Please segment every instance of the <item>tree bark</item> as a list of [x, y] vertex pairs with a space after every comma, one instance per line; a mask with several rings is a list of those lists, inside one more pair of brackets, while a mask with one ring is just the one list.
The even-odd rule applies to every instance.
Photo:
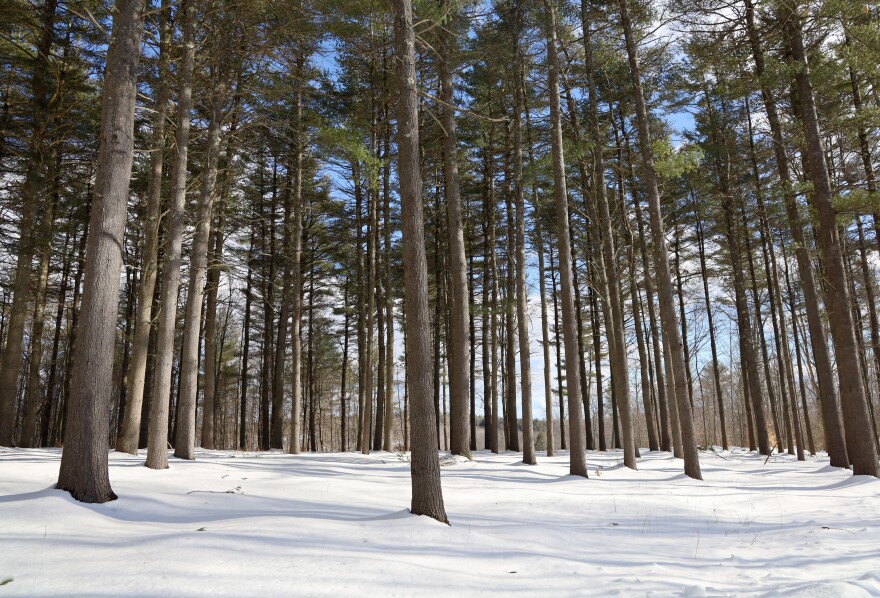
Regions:
[[789, 167], [789, 163], [778, 110], [766, 73], [763, 47], [755, 23], [754, 7], [751, 0], [744, 0], [746, 26], [755, 67], [755, 75], [758, 80], [772, 138], [775, 161], [783, 189], [783, 198], [796, 255], [799, 275], [804, 293], [810, 342], [814, 357], [824, 424], [827, 449], [832, 466], [847, 467], [849, 462], [840, 411], [839, 399], [834, 386], [832, 366], [818, 299], [818, 290], [804, 232], [807, 228], [800, 215]]
[[408, 383], [413, 431], [411, 463], [412, 493], [411, 512], [416, 515], [426, 515], [444, 523], [448, 523], [443, 502], [432, 399], [433, 389], [431, 354], [430, 350], [427, 265], [425, 251], [421, 190], [422, 186], [419, 158], [418, 96], [415, 57], [415, 37], [412, 18], [412, 5], [410, 0], [393, 0], [395, 38], [397, 51], [399, 95], [397, 111], [398, 121], [398, 168], [402, 209], [402, 220], [406, 317], [406, 341]]
[[709, 291], [708, 274], [702, 216], [699, 207], [699, 202], [696, 206], [697, 227], [696, 227], [701, 273], [707, 317], [707, 323], [710, 339], [714, 387], [718, 408], [718, 415], [720, 423], [722, 443], [722, 450], [728, 450], [729, 446], [724, 408], [723, 394], [720, 379], [720, 372], [713, 314]]
[[67, 491], [77, 500], [89, 503], [103, 503], [117, 498], [110, 487], [107, 449], [112, 381], [112, 372], [125, 221], [134, 145], [133, 129], [137, 89], [137, 75], [143, 29], [144, 0], [119, 0], [114, 9], [112, 34], [105, 66], [100, 139], [88, 244], [86, 255], [80, 324], [78, 328], [64, 445], [56, 488]]
[[[803, 43], [800, 18], [796, 8], [786, 8], [786, 27], [791, 54], [796, 67], [794, 74], [809, 174], [813, 187], [812, 199], [818, 215], [818, 238], [825, 275], [829, 281], [826, 287], [826, 305], [836, 356], [856, 356], [858, 350], [853, 319], [850, 309], [850, 296], [836, 220], [836, 213], [832, 201], [832, 193], [813, 95], [811, 76]], [[855, 475], [869, 475], [880, 478], [880, 465], [874, 444], [866, 393], [857, 359], [847, 358], [837, 360], [841, 404], [843, 412], [847, 454]]]
[[[212, 218], [220, 151], [220, 139], [223, 116], [222, 106], [226, 95], [226, 83], [218, 79], [212, 94], [208, 127], [205, 166], [202, 176], [197, 219], [190, 259], [189, 284], [186, 305], [183, 341], [181, 352], [181, 389], [178, 401], [178, 421], [174, 455], [179, 458], [190, 460], [195, 459], [196, 425], [196, 409], [198, 389], [200, 327], [207, 271]], [[205, 412], [202, 418], [206, 418], [210, 415]]]
[[586, 2], [582, 0], [582, 19], [584, 29], [589, 98], [589, 122], [593, 141], [595, 148], [592, 153], [594, 190], [597, 205], [596, 210], [602, 234], [603, 254], [609, 297], [611, 322], [607, 323], [613, 340], [611, 357], [616, 400], [621, 424], [625, 466], [631, 469], [636, 469], [636, 450], [631, 417], [631, 406], [629, 388], [629, 373], [625, 333], [625, 316], [623, 312], [623, 299], [621, 295], [621, 285], [606, 185], [603, 146], [599, 125], [597, 92], [593, 75], [591, 32], [592, 25], [586, 15]]
[[194, 34], [196, 13], [195, 0], [186, 0], [179, 10], [182, 10], [183, 48], [179, 76], [177, 127], [175, 140], [177, 151], [171, 174], [171, 204], [167, 217], [167, 233], [158, 328], [157, 348], [155, 360], [146, 466], [152, 469], [164, 469], [168, 467], [168, 428], [174, 341], [181, 263], [181, 257], [186, 197], [187, 170], [195, 43]]
[[[551, 384], [552, 380], [550, 356], [550, 347], [545, 275], [544, 244], [537, 181], [533, 180], [531, 196], [534, 222], [534, 244], [537, 250], [538, 260], [539, 291], [541, 306], [541, 319], [543, 370], [545, 401], [545, 425], [546, 451], [547, 457], [553, 457], [555, 451], [554, 440], [553, 405]], [[531, 131], [531, 124], [529, 108], [524, 94], [524, 111], [526, 115], [526, 128], [529, 163], [534, 163], [534, 152]]]
[[468, 402], [470, 349], [468, 339], [469, 309], [467, 291], [467, 272], [457, 158], [458, 146], [454, 108], [454, 89], [452, 65], [456, 51], [454, 34], [457, 10], [451, 0], [442, 0], [445, 22], [440, 28], [439, 56], [437, 66], [441, 89], [441, 123], [444, 131], [443, 140], [443, 165], [445, 184], [448, 225], [451, 303], [450, 301], [449, 374], [450, 406], [450, 452], [457, 455], [465, 454], [469, 449], [469, 409]]
[[[295, 133], [293, 206], [291, 261], [290, 268], [292, 273], [290, 294], [291, 304], [291, 389], [292, 411], [288, 449], [290, 454], [298, 454], [300, 450], [302, 402], [302, 385], [301, 380], [302, 358], [301, 332], [302, 322], [302, 248], [303, 226], [302, 161], [303, 134], [301, 122], [302, 108], [302, 97], [298, 86], [297, 88], [295, 122]], [[346, 314], [346, 352], [347, 348], [348, 321]], [[342, 391], [345, 391], [345, 379], [343, 378]], [[296, 68], [301, 68], [299, 62]]]
[[675, 396], [681, 435], [685, 474], [692, 478], [702, 480], [691, 409], [687, 393], [687, 376], [679, 325], [675, 312], [674, 297], [671, 281], [668, 256], [652, 149], [650, 128], [638, 60], [636, 44], [629, 15], [628, 0], [619, 0], [621, 23], [623, 28], [635, 103], [639, 137], [639, 147], [643, 158], [644, 178], [647, 189], [650, 220], [654, 249], [655, 266], [659, 285], [660, 313], [664, 331], [669, 343], [675, 386]]
[[153, 133], [151, 144], [150, 169], [147, 184], [144, 232], [144, 243], [141, 266], [142, 270], [138, 288], [137, 307], [131, 360], [128, 374], [127, 407], [116, 445], [117, 451], [136, 455], [138, 450], [150, 334], [152, 326], [152, 313], [154, 293], [158, 270], [157, 266], [159, 242], [159, 224], [161, 208], [161, 186], [166, 142], [165, 127], [169, 94], [171, 26], [171, 0], [163, 0], [158, 16], [160, 37], [157, 88], [154, 108]]
[[[522, 447], [524, 464], [536, 464], [532, 414], [531, 367], [530, 345], [528, 327], [528, 293], [526, 275], [525, 236], [525, 222], [526, 218], [524, 196], [523, 166], [522, 113], [525, 107], [523, 82], [522, 53], [520, 41], [522, 22], [522, 4], [518, 0], [515, 7], [514, 26], [514, 116], [513, 120], [514, 136], [514, 201], [516, 213], [515, 218], [515, 261], [516, 315], [518, 339], [520, 355], [520, 381], [523, 437]], [[513, 415], [514, 429], [516, 433], [516, 414], [515, 409]]]
[[556, 221], [564, 339], [565, 343], [567, 399], [569, 410], [570, 474], [588, 478], [585, 451], [585, 437], [583, 417], [579, 403], [580, 399], [579, 361], [577, 347], [577, 336], [572, 274], [571, 245], [569, 233], [568, 202], [566, 183], [559, 90], [559, 64], [555, 9], [551, 0], [545, 0], [547, 48], [551, 121], [551, 144], [556, 212]]
[[42, 392], [40, 386], [40, 378], [43, 344], [42, 340], [45, 323], [46, 295], [49, 271], [49, 263], [52, 249], [51, 242], [54, 225], [54, 216], [59, 202], [58, 171], [61, 162], [60, 155], [53, 149], [49, 168], [50, 200], [43, 216], [43, 221], [39, 229], [37, 240], [40, 254], [37, 282], [34, 292], [34, 313], [31, 331], [31, 341], [29, 370], [25, 389], [24, 414], [19, 446], [26, 447], [39, 446], [40, 436], [37, 429], [37, 422], [42, 403]]

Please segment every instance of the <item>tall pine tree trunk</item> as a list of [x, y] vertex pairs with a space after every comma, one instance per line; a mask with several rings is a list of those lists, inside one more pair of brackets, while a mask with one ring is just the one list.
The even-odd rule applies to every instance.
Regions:
[[441, 88], [441, 121], [444, 132], [443, 141], [443, 166], [445, 183], [449, 246], [451, 302], [450, 306], [449, 369], [450, 413], [450, 451], [460, 456], [469, 450], [469, 411], [468, 402], [470, 349], [468, 339], [469, 309], [467, 291], [467, 272], [457, 157], [458, 148], [454, 107], [454, 89], [452, 64], [455, 53], [455, 23], [457, 16], [452, 0], [443, 0], [442, 7], [447, 22], [440, 29], [439, 59], [437, 65]]
[[[295, 116], [294, 183], [293, 194], [290, 269], [292, 273], [290, 293], [291, 309], [291, 376], [290, 380], [291, 390], [292, 410], [288, 450], [291, 455], [300, 453], [302, 398], [302, 385], [301, 381], [302, 361], [301, 329], [302, 325], [302, 257], [303, 217], [302, 170], [303, 134], [301, 123], [302, 111], [302, 96], [297, 86]], [[346, 352], [348, 340], [348, 316], [346, 312]], [[345, 401], [345, 378], [343, 377], [342, 400]], [[346, 443], [343, 439], [343, 451]], [[347, 368], [347, 362], [342, 367]]]
[[179, 10], [182, 11], [183, 46], [179, 77], [177, 128], [175, 140], [177, 151], [171, 174], [171, 203], [167, 217], [167, 233], [160, 307], [159, 311], [157, 348], [155, 360], [146, 466], [153, 469], [164, 469], [168, 467], [168, 457], [167, 450], [170, 394], [171, 390], [174, 341], [181, 267], [181, 256], [186, 198], [187, 169], [195, 46], [194, 34], [196, 13], [195, 0], [186, 0]]
[[442, 493], [432, 399], [433, 390], [428, 299], [428, 284], [421, 191], [422, 187], [419, 157], [418, 98], [415, 57], [415, 34], [413, 28], [411, 0], [393, 0], [394, 24], [398, 64], [399, 93], [397, 114], [398, 120], [398, 167], [401, 197], [406, 318], [406, 336], [405, 343], [407, 356], [408, 390], [412, 405], [411, 417], [413, 430], [411, 465], [412, 491], [411, 512], [416, 515], [425, 515], [442, 522], [447, 522]]
[[690, 404], [687, 391], [687, 376], [679, 325], [675, 312], [674, 297], [670, 274], [669, 262], [652, 149], [650, 128], [638, 60], [636, 42], [629, 16], [628, 0], [619, 0], [621, 23], [623, 28], [635, 103], [639, 137], [639, 147], [643, 157], [644, 179], [647, 189], [650, 220], [654, 249], [655, 266], [659, 287], [660, 313], [664, 331], [668, 339], [675, 385], [675, 400], [678, 413], [685, 473], [694, 479], [702, 479]]
[[570, 474], [587, 477], [584, 424], [580, 404], [580, 385], [579, 374], [580, 362], [578, 358], [576, 320], [573, 287], [571, 245], [569, 231], [568, 200], [566, 182], [559, 89], [559, 62], [557, 40], [555, 8], [550, 0], [545, 0], [546, 20], [546, 41], [548, 61], [551, 128], [551, 144], [556, 212], [556, 221], [563, 324], [565, 347], [567, 399], [569, 410]]
[[[836, 356], [856, 356], [858, 350], [850, 304], [850, 297], [831, 189], [814, 99], [810, 71], [803, 43], [800, 17], [796, 8], [785, 7], [784, 12], [789, 46], [795, 66], [794, 77], [799, 102], [802, 130], [804, 135], [806, 159], [813, 188], [812, 198], [817, 212], [819, 225], [817, 233], [825, 275], [828, 279], [826, 305]], [[857, 359], [846, 357], [837, 360], [840, 397], [846, 434], [846, 449], [854, 474], [880, 477], [880, 467], [871, 429], [866, 392]]]
[[144, 243], [138, 292], [134, 338], [132, 342], [132, 355], [128, 373], [127, 406], [121, 430], [117, 438], [116, 451], [137, 455], [139, 439], [152, 317], [153, 300], [158, 271], [159, 225], [161, 206], [161, 187], [165, 150], [165, 126], [169, 93], [171, 24], [171, 0], [163, 0], [158, 16], [160, 37], [157, 87], [153, 123], [149, 174], [147, 183], [146, 202], [146, 217], [144, 225]]
[[77, 337], [65, 435], [57, 488], [68, 491], [77, 500], [89, 503], [103, 503], [117, 498], [110, 487], [108, 463], [108, 441], [113, 361], [124, 231], [134, 146], [134, 118], [137, 89], [137, 76], [143, 30], [144, 0], [119, 0], [115, 6], [112, 33], [105, 70], [98, 158], [83, 281], [84, 285]]
[[[613, 339], [611, 359], [614, 374], [612, 382], [615, 388], [615, 397], [621, 422], [625, 467], [636, 469], [636, 449], [631, 418], [631, 408], [629, 388], [629, 372], [626, 346], [624, 305], [620, 290], [621, 286], [605, 177], [605, 165], [602, 153], [604, 147], [599, 127], [597, 92], [593, 75], [591, 35], [591, 25], [585, 15], [583, 16], [589, 96], [589, 120], [592, 139], [595, 147], [592, 153], [593, 163], [593, 185], [596, 198], [596, 210], [601, 230], [605, 271], [608, 286], [611, 320], [607, 325]], [[582, 12], [586, 3], [582, 2]]]
[[[523, 167], [522, 113], [525, 107], [521, 49], [520, 42], [522, 22], [522, 5], [518, 0], [515, 7], [514, 26], [514, 116], [513, 120], [514, 136], [514, 179], [515, 231], [508, 231], [515, 235], [514, 250], [516, 315], [518, 339], [520, 354], [520, 380], [523, 438], [523, 463], [528, 464], [536, 464], [532, 414], [531, 359], [528, 326], [528, 292], [526, 278], [525, 237], [525, 213]], [[515, 409], [512, 421], [516, 422]], [[517, 428], [514, 422], [514, 433]]]
[[845, 467], [849, 465], [838, 396], [834, 386], [832, 366], [818, 299], [818, 286], [816, 282], [804, 232], [807, 228], [800, 215], [790, 170], [786, 146], [776, 102], [767, 77], [763, 49], [755, 21], [755, 11], [751, 0], [744, 0], [746, 27], [755, 66], [755, 74], [758, 79], [772, 139], [776, 166], [782, 186], [783, 198], [792, 238], [805, 301], [810, 343], [814, 357], [824, 424], [827, 449], [832, 466]]
[[[224, 81], [218, 80], [212, 93], [208, 128], [205, 167], [201, 177], [201, 186], [196, 225], [191, 252], [189, 272], [189, 285], [186, 302], [183, 341], [181, 352], [181, 388], [178, 403], [178, 421], [175, 448], [175, 457], [191, 460], [195, 458], [194, 452], [196, 440], [196, 410], [198, 389], [200, 328], [208, 263], [209, 245], [220, 150], [220, 138], [223, 116], [222, 106], [226, 95], [226, 85]], [[203, 412], [203, 419], [214, 415]]]

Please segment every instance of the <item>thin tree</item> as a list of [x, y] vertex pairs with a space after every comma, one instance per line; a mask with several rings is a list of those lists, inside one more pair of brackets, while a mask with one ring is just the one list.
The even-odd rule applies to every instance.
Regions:
[[559, 60], [555, 8], [551, 0], [545, 0], [546, 20], [546, 37], [551, 127], [551, 149], [552, 155], [558, 251], [558, 268], [560, 277], [563, 331], [565, 349], [567, 400], [569, 413], [570, 474], [588, 478], [585, 450], [585, 434], [583, 416], [580, 404], [580, 384], [576, 321], [572, 273], [572, 255], [569, 228], [568, 201], [565, 173], [565, 162], [562, 135], [562, 121], [559, 90]]
[[448, 340], [449, 360], [450, 422], [450, 452], [458, 455], [465, 454], [469, 449], [469, 363], [470, 359], [469, 332], [469, 313], [467, 271], [457, 153], [458, 147], [454, 109], [454, 89], [452, 64], [456, 52], [455, 31], [457, 16], [456, 0], [443, 0], [441, 8], [443, 12], [443, 22], [440, 27], [439, 59], [437, 65], [441, 88], [440, 107], [443, 132], [443, 165], [448, 223], [450, 283], [450, 336]]
[[183, 46], [179, 77], [177, 127], [175, 141], [177, 150], [171, 174], [171, 203], [167, 217], [167, 233], [157, 339], [157, 350], [155, 358], [146, 466], [152, 469], [164, 469], [168, 467], [168, 439], [169, 409], [172, 375], [174, 338], [181, 268], [181, 259], [186, 193], [187, 171], [193, 72], [195, 49], [195, 23], [196, 13], [195, 0], [185, 0], [178, 10], [182, 11]]

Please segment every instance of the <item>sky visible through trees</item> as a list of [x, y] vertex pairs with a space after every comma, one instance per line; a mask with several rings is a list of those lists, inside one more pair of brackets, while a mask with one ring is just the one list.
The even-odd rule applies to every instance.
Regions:
[[196, 448], [290, 452], [411, 451], [413, 511], [445, 522], [437, 449], [468, 457], [478, 450], [519, 452], [527, 465], [558, 449], [570, 451], [570, 474], [588, 477], [584, 451], [622, 449], [625, 466], [634, 470], [645, 451], [672, 452], [689, 478], [702, 479], [700, 452], [742, 445], [763, 455], [786, 452], [803, 461], [825, 450], [832, 465], [879, 476], [880, 420], [880, 227], [876, 175], [880, 119], [880, 30], [876, 6], [848, 0], [489, 1], [133, 0], [72, 4], [50, 0], [10, 0], [0, 19], [0, 446], [64, 447], [59, 486], [86, 503], [112, 500], [106, 448], [135, 455], [144, 448], [148, 468], [167, 469], [169, 445], [178, 459], [193, 460]]

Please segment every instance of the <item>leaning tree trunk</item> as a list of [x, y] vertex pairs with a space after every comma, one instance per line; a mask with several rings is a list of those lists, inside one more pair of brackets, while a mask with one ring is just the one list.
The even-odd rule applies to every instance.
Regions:
[[115, 7], [112, 32], [104, 75], [104, 91], [102, 95], [102, 121], [90, 226], [83, 281], [84, 285], [65, 429], [65, 441], [56, 488], [68, 491], [77, 500], [89, 503], [103, 503], [117, 498], [110, 487], [107, 445], [108, 441], [114, 353], [123, 241], [134, 145], [134, 118], [137, 90], [137, 76], [143, 30], [144, 0], [119, 0]]
[[[667, 382], [664, 373], [663, 349], [657, 323], [653, 284], [646, 247], [646, 237], [640, 200], [638, 194], [633, 194], [633, 201], [639, 236], [639, 250], [643, 271], [646, 300], [648, 311], [651, 345], [653, 356], [653, 368], [655, 375], [657, 390], [657, 399], [659, 415], [659, 434], [660, 450], [668, 452], [674, 450], [669, 421], [670, 413], [666, 390]], [[627, 171], [630, 187], [634, 189], [635, 179], [633, 168], [628, 135], [622, 129], [627, 159]], [[621, 129], [625, 126], [621, 115]]]
[[559, 89], [559, 65], [555, 10], [551, 0], [545, 0], [544, 4], [547, 15], [546, 27], [551, 121], [551, 145], [553, 169], [559, 268], [562, 305], [563, 333], [565, 346], [567, 397], [569, 412], [570, 475], [588, 477], [585, 450], [585, 433], [580, 401], [580, 362], [578, 354], [572, 271], [571, 244], [569, 232], [568, 201], [566, 182]]
[[167, 232], [156, 350], [152, 391], [147, 459], [146, 466], [152, 469], [164, 469], [168, 467], [167, 446], [174, 338], [181, 265], [181, 256], [184, 221], [189, 137], [195, 43], [194, 35], [196, 10], [194, 0], [186, 0], [181, 9], [183, 13], [183, 50], [179, 76], [177, 127], [175, 140], [177, 151], [171, 174], [171, 203], [167, 218]]
[[652, 149], [650, 128], [637, 53], [636, 42], [630, 21], [628, 0], [619, 0], [621, 23], [623, 28], [635, 101], [639, 138], [639, 147], [643, 157], [644, 177], [647, 193], [656, 272], [659, 285], [660, 313], [664, 331], [669, 341], [672, 370], [674, 378], [675, 402], [677, 406], [685, 473], [694, 479], [702, 479], [691, 408], [687, 390], [687, 365], [684, 360], [681, 334], [675, 311], [675, 302], [670, 273], [669, 262]]
[[413, 430], [411, 464], [412, 491], [411, 512], [416, 515], [426, 515], [444, 523], [448, 522], [443, 502], [433, 403], [433, 369], [431, 348], [427, 266], [425, 250], [423, 209], [421, 193], [422, 185], [419, 158], [418, 97], [416, 74], [415, 45], [411, 0], [392, 0], [398, 65], [399, 96], [397, 109], [398, 123], [398, 168], [401, 197], [406, 320], [407, 392], [411, 400], [411, 419]]

